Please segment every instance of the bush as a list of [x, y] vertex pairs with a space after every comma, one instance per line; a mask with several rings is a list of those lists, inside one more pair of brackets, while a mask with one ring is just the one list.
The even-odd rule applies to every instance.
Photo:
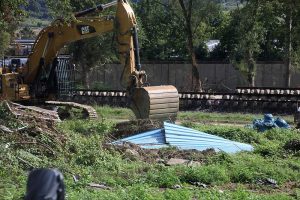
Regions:
[[230, 179], [226, 170], [225, 166], [219, 165], [209, 165], [200, 167], [185, 168], [184, 175], [183, 173], [180, 177], [181, 181], [189, 183], [194, 182], [199, 182], [207, 184], [218, 184], [227, 183], [231, 180]]
[[164, 188], [171, 188], [176, 185], [181, 183], [180, 182], [180, 181], [175, 170], [175, 168], [170, 167], [162, 167], [156, 171], [157, 169], [154, 171], [152, 170], [148, 172], [147, 178], [147, 182], [152, 185], [157, 187]]

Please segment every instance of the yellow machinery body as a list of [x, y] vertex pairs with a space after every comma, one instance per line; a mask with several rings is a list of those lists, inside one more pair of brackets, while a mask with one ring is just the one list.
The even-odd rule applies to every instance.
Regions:
[[[2, 97], [11, 100], [17, 101], [37, 98], [44, 96], [48, 99], [56, 94], [50, 93], [52, 88], [44, 90], [43, 87], [48, 87], [53, 83], [52, 76], [55, 69], [55, 63], [59, 50], [67, 44], [76, 41], [97, 36], [114, 31], [121, 65], [123, 66], [123, 72], [120, 79], [121, 84], [125, 87], [128, 92], [132, 110], [133, 110], [137, 118], [163, 119], [174, 119], [179, 109], [179, 98], [177, 90], [174, 86], [145, 86], [146, 78], [146, 72], [141, 70], [137, 32], [137, 24], [134, 12], [127, 0], [119, 0], [103, 5], [99, 5], [95, 8], [91, 8], [77, 13], [75, 15], [76, 20], [68, 24], [61, 20], [56, 20], [49, 26], [43, 29], [39, 34], [32, 49], [32, 53], [30, 54], [26, 65], [12, 73], [2, 74]], [[86, 15], [97, 11], [101, 11], [107, 8], [116, 5], [117, 7], [115, 16], [96, 17], [87, 17]], [[44, 91], [50, 92], [43, 95]]]
[[20, 74], [16, 73], [6, 73], [8, 74], [3, 74], [1, 75], [2, 97], [4, 99], [15, 101], [27, 100], [30, 99], [29, 90], [29, 88], [27, 84], [21, 84], [17, 81], [19, 77], [17, 76]]

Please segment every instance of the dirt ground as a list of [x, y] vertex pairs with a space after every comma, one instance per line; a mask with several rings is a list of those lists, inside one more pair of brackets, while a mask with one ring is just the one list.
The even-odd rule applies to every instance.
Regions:
[[165, 163], [172, 158], [181, 159], [198, 162], [198, 163], [202, 163], [206, 161], [208, 157], [215, 154], [215, 151], [212, 149], [208, 149], [204, 151], [192, 150], [180, 150], [174, 147], [158, 149], [144, 149], [137, 145], [130, 143], [124, 143], [121, 145], [112, 145], [108, 143], [126, 137], [150, 130], [163, 128], [163, 123], [158, 121], [146, 120], [136, 120], [132, 121], [121, 122], [117, 124], [114, 131], [110, 134], [108, 139], [106, 140], [104, 145], [106, 149], [110, 150], [117, 151], [123, 155], [124, 159], [134, 160], [141, 160], [149, 163], [160, 162]]

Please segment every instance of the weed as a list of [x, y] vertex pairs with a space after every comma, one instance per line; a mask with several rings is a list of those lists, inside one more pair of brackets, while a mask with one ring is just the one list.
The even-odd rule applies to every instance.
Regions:
[[[205, 125], [193, 124], [191, 121], [188, 125], [199, 130], [241, 142], [251, 143], [255, 148], [255, 152], [243, 152], [236, 154], [227, 154], [222, 152], [209, 154], [204, 163], [198, 167], [178, 166], [171, 166], [167, 167], [156, 163], [147, 163], [140, 160], [130, 161], [120, 152], [103, 148], [103, 144], [109, 132], [113, 130], [114, 125], [111, 121], [127, 119], [132, 113], [127, 109], [104, 107], [97, 107], [98, 113], [106, 117], [101, 121], [73, 120], [68, 120], [58, 124], [59, 133], [66, 139], [55, 157], [46, 154], [35, 147], [22, 148], [9, 144], [21, 135], [0, 135], [0, 199], [19, 199], [25, 192], [28, 164], [37, 167], [48, 167], [59, 168], [64, 174], [67, 187], [68, 199], [73, 200], [107, 199], [118, 200], [145, 199], [149, 200], [172, 199], [280, 199], [291, 199], [299, 197], [299, 191], [292, 188], [294, 196], [274, 190], [274, 194], [266, 194], [262, 188], [262, 194], [244, 188], [248, 183], [255, 184], [259, 179], [272, 178], [278, 182], [279, 187], [289, 182], [299, 183], [300, 177], [300, 162], [295, 149], [291, 150], [287, 145], [292, 141], [298, 141], [300, 136], [296, 130], [283, 130], [275, 129], [262, 133], [258, 133], [254, 130], [236, 127]], [[89, 188], [87, 184], [92, 182], [102, 184], [112, 187], [112, 190], [98, 190]], [[40, 137], [29, 135], [25, 137], [33, 137], [46, 144], [60, 142], [55, 140], [49, 140], [49, 137]], [[177, 154], [171, 153], [176, 150], [171, 148], [160, 151], [166, 159]], [[210, 185], [205, 189], [201, 189], [189, 184], [192, 182], [200, 182]], [[218, 189], [228, 184], [241, 184], [237, 189]], [[211, 119], [220, 114], [206, 114], [200, 116], [207, 116]], [[185, 119], [196, 114], [183, 113]], [[175, 185], [182, 185], [180, 189], [171, 189]], [[78, 181], [74, 182], [72, 175], [78, 176]], [[225, 119], [227, 115], [221, 115], [218, 120]], [[242, 116], [228, 117], [228, 121]], [[194, 160], [195, 156], [191, 151], [190, 158]], [[248, 120], [250, 115], [242, 120]], [[26, 160], [27, 164], [19, 159]], [[3, 115], [7, 114], [4, 109]]]

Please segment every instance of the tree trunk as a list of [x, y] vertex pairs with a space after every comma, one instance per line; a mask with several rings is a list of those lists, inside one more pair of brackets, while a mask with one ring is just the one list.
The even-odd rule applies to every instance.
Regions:
[[194, 50], [193, 35], [191, 19], [192, 13], [193, 0], [190, 0], [188, 6], [188, 8], [187, 9], [183, 0], [179, 0], [180, 5], [182, 9], [183, 14], [185, 19], [185, 28], [187, 36], [187, 48], [191, 59], [192, 69], [192, 91], [194, 91], [198, 92], [202, 90], [202, 86], [201, 84], [199, 72], [197, 68], [197, 64], [196, 57]]
[[248, 52], [248, 57], [247, 61], [248, 69], [248, 82], [250, 87], [255, 87], [255, 83], [256, 69], [256, 63], [253, 57], [253, 53], [252, 52]]
[[[191, 57], [192, 71], [192, 91], [198, 92], [202, 90], [202, 88], [200, 78], [199, 72], [197, 67], [198, 65], [196, 60], [196, 56], [194, 50], [193, 43], [193, 39], [191, 33], [191, 31], [188, 35], [188, 50]], [[190, 31], [192, 30], [190, 29], [189, 29]]]
[[248, 62], [249, 71], [248, 76], [248, 80], [249, 84], [251, 87], [255, 87], [256, 71], [256, 63], [253, 57], [251, 56]]
[[90, 70], [86, 71], [85, 76], [85, 85], [87, 89], [90, 89], [90, 78], [89, 71]]
[[[292, 26], [293, 22], [292, 13], [292, 7], [290, 7], [289, 14], [287, 17], [286, 21], [287, 21], [288, 34], [287, 43], [286, 52], [287, 50], [286, 57], [286, 79], [285, 83], [286, 87], [290, 87], [291, 85], [291, 78], [292, 60]], [[292, 6], [291, 4], [290, 6]]]

